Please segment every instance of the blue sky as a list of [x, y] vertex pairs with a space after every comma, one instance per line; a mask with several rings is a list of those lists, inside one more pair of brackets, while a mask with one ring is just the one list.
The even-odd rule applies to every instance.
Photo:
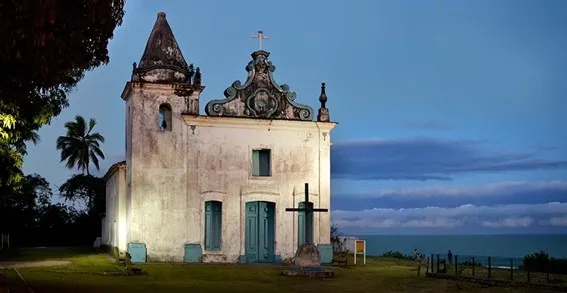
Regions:
[[317, 108], [320, 82], [326, 82], [332, 120], [340, 122], [332, 134], [332, 220], [348, 233], [567, 233], [567, 135], [565, 131], [567, 107], [567, 1], [489, 0], [465, 1], [287, 1], [283, 4], [265, 1], [160, 1], [127, 1], [124, 24], [118, 28], [109, 46], [111, 63], [88, 73], [70, 97], [71, 106], [40, 131], [41, 143], [31, 147], [24, 166], [25, 172], [41, 174], [57, 187], [74, 172], [61, 164], [55, 146], [57, 136], [64, 134], [64, 123], [79, 115], [98, 119], [97, 130], [107, 138], [103, 150], [108, 158], [101, 164], [101, 174], [114, 162], [124, 157], [124, 105], [119, 96], [131, 73], [132, 63], [139, 61], [157, 13], [164, 11], [187, 61], [201, 67], [205, 91], [201, 96], [201, 111], [207, 101], [218, 98], [233, 81], [245, 79], [245, 66], [258, 43], [249, 36], [262, 29], [269, 38], [263, 46], [276, 66], [275, 78], [280, 83], [287, 83], [298, 95], [297, 101]]

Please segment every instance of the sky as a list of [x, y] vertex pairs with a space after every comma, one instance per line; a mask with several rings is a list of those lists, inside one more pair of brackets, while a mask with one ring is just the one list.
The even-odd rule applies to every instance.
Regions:
[[523, 233], [567, 233], [567, 86], [567, 1], [557, 0], [393, 1], [325, 1], [321, 0], [274, 2], [265, 1], [138, 0], [127, 1], [125, 18], [109, 45], [110, 63], [89, 72], [70, 96], [70, 107], [39, 131], [41, 142], [30, 148], [24, 164], [24, 172], [41, 174], [56, 188], [76, 171], [65, 168], [55, 147], [56, 138], [65, 133], [64, 123], [77, 115], [97, 119], [96, 129], [107, 138], [103, 148], [106, 157], [98, 174], [103, 175], [109, 166], [124, 157], [124, 103], [119, 97], [130, 76], [133, 62], [139, 61], [159, 10], [165, 12], [186, 60], [201, 68], [205, 90], [201, 97], [201, 114], [207, 101], [222, 97], [224, 89], [234, 81], [246, 79], [245, 67], [258, 43], [250, 36], [260, 29], [270, 38], [262, 43], [276, 68], [275, 78], [278, 83], [286, 83], [298, 94], [297, 101], [317, 109], [321, 81], [326, 83], [331, 119], [339, 123], [332, 133], [331, 171], [332, 221], [344, 232], [354, 234], [480, 234]]

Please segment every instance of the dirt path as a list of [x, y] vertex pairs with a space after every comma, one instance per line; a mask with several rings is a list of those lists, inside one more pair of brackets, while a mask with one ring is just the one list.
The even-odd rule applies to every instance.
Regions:
[[24, 268], [36, 267], [59, 266], [68, 265], [72, 263], [69, 261], [63, 261], [47, 260], [45, 261], [10, 261], [0, 262], [0, 269]]

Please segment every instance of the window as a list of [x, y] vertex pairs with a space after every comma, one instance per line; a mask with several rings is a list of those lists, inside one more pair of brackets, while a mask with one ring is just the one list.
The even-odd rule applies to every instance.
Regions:
[[213, 251], [221, 249], [222, 223], [222, 203], [218, 201], [206, 201], [205, 204], [205, 250]]
[[168, 104], [162, 104], [159, 106], [158, 127], [161, 131], [171, 131], [172, 127], [172, 113], [171, 106]]
[[268, 149], [260, 149], [258, 150], [253, 150], [252, 157], [252, 176], [271, 176], [271, 151]]

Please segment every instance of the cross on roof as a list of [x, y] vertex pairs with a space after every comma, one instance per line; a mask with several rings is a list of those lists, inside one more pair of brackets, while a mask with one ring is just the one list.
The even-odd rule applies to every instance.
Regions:
[[262, 40], [265, 39], [269, 39], [269, 37], [265, 36], [264, 37], [263, 31], [259, 30], [256, 35], [252, 35], [251, 37], [253, 38], [257, 38], [258, 40], [258, 44], [259, 50], [262, 50]]
[[305, 240], [307, 244], [312, 244], [310, 238], [308, 234], [309, 229], [308, 228], [308, 223], [307, 219], [315, 212], [328, 212], [328, 209], [324, 209], [318, 208], [316, 209], [311, 207], [309, 200], [309, 192], [308, 183], [305, 183], [305, 208], [286, 208], [285, 211], [298, 212], [305, 212], [304, 229], [305, 236]]

